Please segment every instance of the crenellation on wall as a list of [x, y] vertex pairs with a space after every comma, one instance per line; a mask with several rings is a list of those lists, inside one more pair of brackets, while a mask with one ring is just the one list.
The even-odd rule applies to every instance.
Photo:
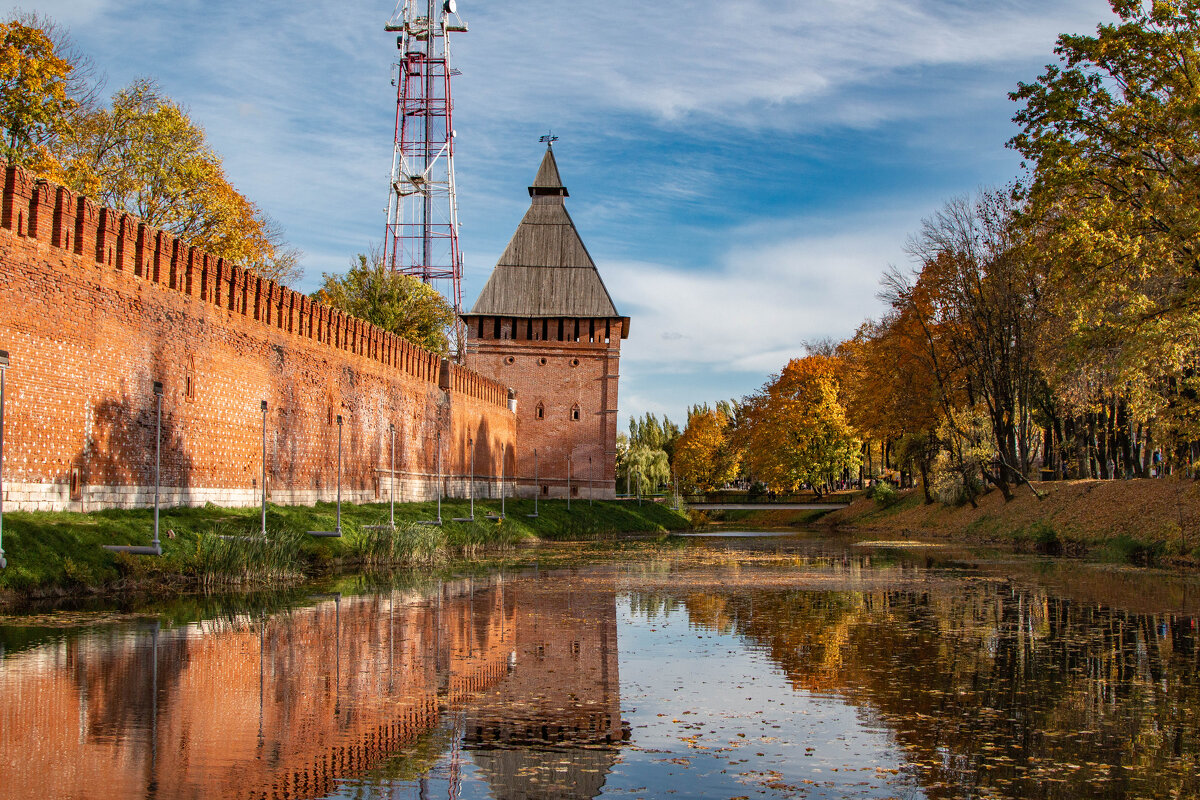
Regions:
[[[337, 492], [335, 416], [345, 417], [344, 499], [386, 497], [375, 472], [388, 461], [389, 424], [397, 427], [397, 469], [409, 474], [402, 491], [409, 500], [436, 493], [436, 442], [443, 442], [443, 483], [453, 492], [469, 491], [463, 442], [477, 441], [477, 491], [493, 493], [503, 461], [516, 449], [514, 415], [506, 408], [506, 387], [454, 366], [455, 386], [442, 389], [441, 378], [452, 371], [438, 355], [190, 246], [130, 215], [108, 209], [51, 184], [35, 184], [26, 171], [0, 163], [4, 178], [0, 265], [0, 347], [12, 353], [6, 413], [5, 494], [11, 507], [82, 510], [119, 505], [147, 505], [152, 478], [154, 415], [153, 381], [164, 382], [162, 455], [163, 503], [254, 504], [260, 493], [262, 434], [261, 400], [268, 400], [268, 485], [273, 502], [332, 500]], [[32, 216], [36, 237], [25, 236]]]

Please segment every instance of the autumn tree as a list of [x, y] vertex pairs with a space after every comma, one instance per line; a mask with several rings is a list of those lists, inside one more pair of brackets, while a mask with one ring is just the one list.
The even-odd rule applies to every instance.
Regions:
[[55, 43], [46, 31], [15, 19], [0, 25], [0, 120], [4, 133], [3, 154], [6, 160], [40, 171], [52, 168], [55, 161], [51, 146], [55, 140], [69, 130], [71, 115], [79, 105], [70, 93], [73, 64], [59, 53]]
[[139, 80], [114, 94], [111, 106], [76, 116], [70, 131], [60, 137], [57, 179], [79, 192], [97, 198], [102, 204], [132, 213], [144, 221], [217, 256], [242, 264], [263, 276], [288, 284], [301, 275], [297, 252], [286, 244], [276, 224], [228, 182], [220, 158], [208, 143], [203, 129], [192, 121], [184, 108], [164, 95], [152, 81]]
[[744, 405], [747, 421], [743, 440], [745, 456], [754, 475], [772, 487], [792, 492], [807, 484], [820, 493], [823, 487], [831, 485], [844, 471], [858, 469], [860, 444], [847, 420], [845, 410], [838, 399], [841, 367], [837, 358], [820, 355], [812, 355], [799, 359], [794, 359], [758, 393], [747, 398]]
[[438, 354], [448, 355], [456, 318], [452, 307], [440, 293], [417, 278], [393, 271], [386, 264], [378, 251], [367, 254], [358, 254], [345, 274], [323, 274], [324, 285], [313, 295], [314, 299], [371, 323]]
[[[1195, 0], [1109, 0], [1119, 20], [1098, 26], [1096, 35], [1060, 35], [1055, 52], [1059, 59], [1032, 83], [1022, 83], [1011, 96], [1023, 106], [1014, 119], [1023, 129], [1010, 143], [1030, 164], [1028, 221], [1044, 232], [1053, 349], [1046, 361], [1057, 396], [1083, 416], [1101, 471], [1106, 471], [1105, 442], [1160, 417], [1159, 434], [1174, 437], [1178, 461], [1190, 461], [1194, 441], [1200, 438], [1200, 346], [1200, 128], [1200, 3]], [[1122, 460], [1135, 461], [1127, 451]]]
[[740, 458], [729, 437], [731, 417], [719, 404], [717, 409], [711, 409], [706, 406], [694, 408], [689, 415], [688, 423], [675, 448], [673, 463], [679, 479], [687, 488], [700, 491], [713, 491], [737, 477]]
[[893, 269], [885, 278], [885, 295], [896, 309], [911, 313], [925, 335], [926, 362], [936, 383], [941, 414], [952, 427], [961, 408], [984, 408], [995, 438], [996, 467], [986, 467], [988, 480], [997, 486], [1007, 500], [1012, 498], [1014, 485], [1025, 481], [1040, 440], [1033, 414], [1033, 402], [1042, 376], [1036, 361], [1036, 336], [1042, 275], [1021, 228], [1015, 224], [1015, 207], [1009, 195], [992, 191], [974, 199], [956, 198], [923, 222], [922, 231], [908, 241], [907, 250], [919, 266], [914, 277]]
[[864, 322], [853, 338], [838, 347], [845, 367], [841, 394], [849, 422], [862, 439], [880, 441], [902, 468], [919, 474], [926, 502], [933, 502], [929, 486], [929, 474], [939, 449], [936, 431], [940, 420], [938, 388], [934, 378], [920, 314], [927, 314], [929, 310], [920, 304], [904, 303], [888, 312], [881, 320]]

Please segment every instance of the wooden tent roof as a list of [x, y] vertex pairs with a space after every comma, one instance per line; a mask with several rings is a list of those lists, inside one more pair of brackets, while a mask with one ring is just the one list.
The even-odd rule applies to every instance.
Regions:
[[552, 149], [548, 147], [530, 192], [533, 199], [530, 206], [468, 316], [620, 318], [598, 272], [563, 203], [567, 192], [561, 182]]

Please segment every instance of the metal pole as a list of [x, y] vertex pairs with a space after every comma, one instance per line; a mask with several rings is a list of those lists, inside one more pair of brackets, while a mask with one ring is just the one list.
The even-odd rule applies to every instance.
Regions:
[[505, 515], [505, 503], [504, 480], [504, 465], [507, 449], [507, 445], [506, 444], [502, 446], [502, 456], [500, 468], [500, 488], [501, 510], [501, 518], [503, 519]]
[[394, 462], [394, 452], [395, 428], [394, 424], [389, 424], [390, 438], [391, 442], [390, 449], [390, 482], [389, 486], [390, 508], [390, 525], [395, 528], [394, 513], [394, 479], [395, 475]]
[[341, 501], [342, 458], [342, 415], [337, 415], [338, 435], [338, 461], [337, 484], [336, 529], [340, 536], [341, 530], [341, 515], [340, 511]]
[[594, 505], [594, 475], [593, 458], [589, 455], [589, 506]]
[[637, 493], [638, 503], [640, 507], [642, 503], [641, 481], [642, 479], [642, 473], [639, 468], [638, 473], [639, 479], [637, 483]]
[[437, 484], [438, 494], [437, 519], [438, 525], [442, 524], [442, 453], [440, 445], [440, 430], [436, 436], [437, 452], [437, 462], [438, 468]]
[[156, 550], [161, 550], [159, 534], [160, 486], [161, 448], [161, 410], [163, 391], [163, 383], [155, 381], [153, 385], [153, 389], [156, 397], [157, 412], [156, 431], [156, 456], [155, 469], [154, 522], [153, 544]]
[[6, 568], [7, 564], [2, 545], [3, 541], [3, 455], [4, 421], [5, 381], [5, 375], [9, 362], [9, 355], [7, 351], [0, 351], [0, 569]]
[[266, 516], [267, 494], [267, 450], [266, 445], [267, 411], [268, 408], [266, 400], [261, 400], [261, 407], [263, 419], [262, 432], [262, 491], [261, 514], [261, 535], [264, 540], [266, 539]]
[[469, 517], [474, 520], [474, 488], [475, 466], [475, 444], [473, 438], [469, 438], [469, 443], [471, 454], [470, 476], [469, 489], [470, 511]]
[[536, 518], [538, 515], [538, 500], [539, 502], [540, 489], [538, 473], [538, 452], [535, 448], [533, 452], [534, 457], [535, 473], [535, 508], [532, 516]]
[[570, 512], [571, 502], [571, 455], [568, 456], [567, 471], [567, 511]]

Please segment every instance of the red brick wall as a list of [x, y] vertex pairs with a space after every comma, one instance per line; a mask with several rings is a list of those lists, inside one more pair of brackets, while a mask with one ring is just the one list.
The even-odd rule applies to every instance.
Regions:
[[[536, 483], [544, 496], [566, 497], [569, 459], [573, 495], [579, 497], [614, 498], [617, 421], [617, 386], [621, 323], [613, 321], [609, 341], [573, 341], [479, 338], [476, 330], [468, 330], [468, 366], [515, 389], [517, 404], [517, 428], [521, 447], [515, 465], [522, 495], [532, 496], [535, 484], [534, 450], [537, 450]], [[579, 420], [572, 419], [571, 412], [578, 405]], [[539, 420], [537, 410], [540, 403], [544, 414]]]
[[432, 491], [437, 467], [434, 445], [440, 429], [448, 485], [460, 487], [469, 468], [467, 437], [476, 440], [476, 475], [498, 476], [502, 452], [514, 450], [516, 432], [505, 386], [442, 359], [397, 337], [184, 244], [130, 216], [106, 209], [0, 161], [4, 181], [0, 231], [0, 348], [12, 354], [6, 382], [4, 486], [7, 509], [86, 509], [148, 503], [152, 484], [155, 408], [152, 381], [162, 381], [164, 503], [256, 504], [259, 489], [263, 422], [259, 401], [267, 400], [268, 484], [273, 502], [310, 502], [336, 494], [338, 415], [343, 416], [343, 497], [356, 501], [387, 497], [390, 423], [396, 426], [397, 496], [422, 497]]

